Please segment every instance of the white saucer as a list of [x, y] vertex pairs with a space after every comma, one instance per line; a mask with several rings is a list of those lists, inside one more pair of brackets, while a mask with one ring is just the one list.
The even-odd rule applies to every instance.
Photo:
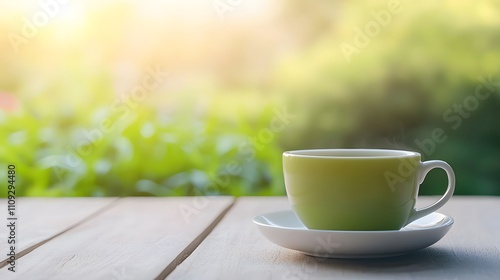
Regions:
[[256, 217], [252, 220], [258, 227], [261, 233], [270, 241], [282, 247], [295, 250], [311, 256], [334, 258], [366, 258], [385, 257], [399, 255], [425, 248], [439, 241], [450, 229], [454, 221], [451, 217], [436, 212], [415, 221], [400, 230], [380, 231], [344, 231], [322, 230], [308, 230], [300, 221], [292, 210], [265, 214]]

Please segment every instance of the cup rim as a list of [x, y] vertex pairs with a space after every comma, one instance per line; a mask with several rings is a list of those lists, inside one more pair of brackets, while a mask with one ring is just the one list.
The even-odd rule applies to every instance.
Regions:
[[309, 158], [341, 159], [370, 159], [393, 158], [404, 158], [408, 157], [421, 156], [420, 153], [412, 151], [405, 150], [385, 149], [305, 149], [301, 150], [297, 150], [285, 151], [282, 155], [286, 157]]

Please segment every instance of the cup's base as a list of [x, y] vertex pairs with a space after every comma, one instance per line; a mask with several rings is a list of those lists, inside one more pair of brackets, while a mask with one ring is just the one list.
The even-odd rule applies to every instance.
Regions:
[[291, 206], [299, 219], [308, 229], [321, 230], [339, 230], [362, 231], [398, 230], [402, 228], [406, 225], [410, 212], [412, 208], [410, 203], [409, 207], [404, 206], [400, 208], [396, 209], [361, 207], [349, 211], [333, 210], [331, 206], [325, 206], [317, 205], [313, 206], [309, 205], [303, 206], [297, 205]]

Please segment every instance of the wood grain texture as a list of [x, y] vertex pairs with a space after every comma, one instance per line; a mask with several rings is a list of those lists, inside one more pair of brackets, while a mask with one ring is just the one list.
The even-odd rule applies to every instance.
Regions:
[[[456, 196], [444, 207], [438, 211], [450, 215], [455, 219], [455, 223], [449, 233], [442, 240], [430, 247], [407, 255], [389, 258], [356, 260], [326, 259], [312, 257], [290, 250], [279, 247], [266, 240], [251, 221], [251, 217], [268, 212], [290, 209], [286, 198], [240, 198], [233, 207], [198, 248], [180, 265], [166, 278], [168, 279], [331, 279], [335, 278], [352, 279], [499, 279], [500, 271], [500, 197], [460, 197]], [[437, 197], [423, 197], [419, 204], [430, 204]]]
[[[101, 211], [107, 206], [117, 199], [114, 198], [18, 198], [16, 201], [16, 215], [18, 219], [16, 222], [17, 235], [16, 233], [16, 242], [17, 258], [21, 257], [38, 245], [71, 228], [78, 224], [87, 218]], [[6, 266], [6, 255], [10, 246], [7, 242], [8, 231], [11, 231], [3, 223], [0, 227], [0, 260], [0, 267]], [[0, 202], [1, 216], [7, 217], [7, 200], [3, 198]], [[8, 222], [5, 218], [4, 223]]]
[[209, 232], [212, 224], [216, 224], [223, 214], [233, 203], [233, 197], [212, 197], [207, 200], [203, 198], [186, 197], [184, 198], [123, 198], [105, 212], [51, 240], [18, 261], [18, 272], [12, 273], [5, 268], [0, 270], [0, 279], [145, 279], [164, 278], [179, 263], [190, 254]]

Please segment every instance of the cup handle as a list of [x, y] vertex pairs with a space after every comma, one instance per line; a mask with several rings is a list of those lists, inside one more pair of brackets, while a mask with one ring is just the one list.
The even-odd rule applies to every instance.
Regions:
[[418, 182], [419, 186], [424, 180], [426, 176], [429, 171], [435, 168], [441, 168], [446, 172], [448, 180], [448, 184], [447, 189], [445, 193], [438, 201], [431, 205], [420, 209], [413, 209], [413, 210], [406, 224], [408, 224], [437, 210], [443, 206], [452, 196], [454, 192], [455, 188], [455, 175], [453, 170], [449, 164], [443, 161], [437, 160], [432, 160], [421, 163], [418, 173]]

